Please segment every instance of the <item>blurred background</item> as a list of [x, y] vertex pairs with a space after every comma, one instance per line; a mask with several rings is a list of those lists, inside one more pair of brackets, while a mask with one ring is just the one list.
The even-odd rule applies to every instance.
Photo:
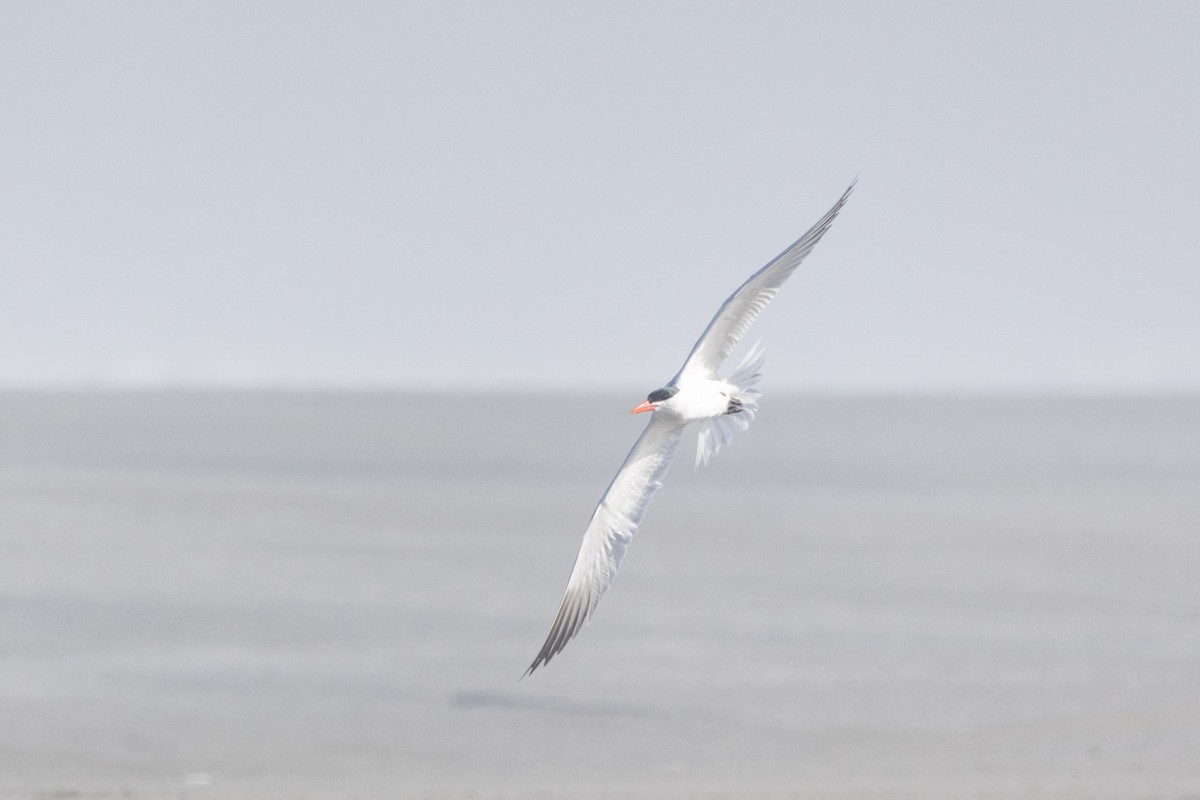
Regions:
[[727, 293], [815, 222], [857, 174], [862, 184], [835, 231], [755, 333], [769, 338], [777, 387], [844, 391], [1144, 391], [1200, 388], [1197, 231], [1200, 113], [1195, 90], [1200, 13], [1193, 4], [611, 3], [585, 9], [534, 3], [122, 3], [8, 3], [0, 33], [0, 97], [6, 109], [0, 152], [0, 216], [7, 287], [0, 301], [0, 382], [10, 386], [341, 386], [605, 390], [665, 381]]
[[[612, 3], [589, 8], [540, 3], [49, 3], [0, 5], [0, 723], [0, 798], [223, 798], [1194, 798], [1200, 790], [1200, 314], [1200, 154], [1200, 8], [1193, 4]], [[761, 416], [709, 469], [692, 472], [690, 437], [593, 623], [548, 667], [518, 682], [549, 627], [592, 507], [642, 426], [625, 412], [671, 376], [722, 300], [826, 211], [856, 175], [860, 184], [831, 231], [749, 333], [769, 348]]]

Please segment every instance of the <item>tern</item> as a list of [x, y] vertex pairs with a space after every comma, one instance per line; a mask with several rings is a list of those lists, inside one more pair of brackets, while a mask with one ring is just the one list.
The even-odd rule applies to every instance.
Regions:
[[830, 227], [855, 187], [856, 180], [816, 224], [774, 259], [747, 279], [721, 306], [674, 377], [664, 387], [653, 390], [631, 413], [653, 412], [649, 422], [602, 496], [589, 522], [563, 598], [547, 638], [525, 675], [550, 662], [591, 618], [602, 595], [608, 589], [654, 495], [673, 460], [684, 428], [694, 422], [699, 424], [695, 467], [708, 463], [730, 441], [734, 432], [746, 430], [757, 412], [764, 351], [758, 342], [725, 379], [717, 372], [749, 327]]

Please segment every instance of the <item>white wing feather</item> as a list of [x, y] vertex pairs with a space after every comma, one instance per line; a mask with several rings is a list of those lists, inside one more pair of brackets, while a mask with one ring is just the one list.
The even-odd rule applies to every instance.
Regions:
[[753, 275], [726, 300], [697, 342], [672, 383], [676, 383], [687, 372], [714, 379], [718, 369], [758, 315], [827, 231], [852, 192], [856, 182], [852, 182], [836, 204], [807, 232], [778, 256]]
[[587, 528], [559, 610], [544, 644], [526, 674], [545, 664], [573, 638], [592, 614], [600, 598], [613, 581], [622, 558], [644, 515], [646, 509], [671, 463], [681, 435], [682, 425], [662, 418], [655, 413], [598, 504]]

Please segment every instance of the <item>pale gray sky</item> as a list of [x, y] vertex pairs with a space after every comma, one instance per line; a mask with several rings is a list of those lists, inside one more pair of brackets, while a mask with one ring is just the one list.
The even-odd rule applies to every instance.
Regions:
[[7, 3], [0, 6], [0, 386], [246, 385], [583, 388], [643, 394], [671, 376], [721, 301], [745, 278], [816, 220], [860, 171], [859, 189], [831, 232], [750, 332], [768, 343], [767, 389], [954, 391], [1200, 390], [1200, 3], [243, 3]]

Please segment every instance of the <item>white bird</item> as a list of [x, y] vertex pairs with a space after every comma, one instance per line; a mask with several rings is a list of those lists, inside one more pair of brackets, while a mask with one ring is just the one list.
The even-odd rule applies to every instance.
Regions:
[[653, 412], [652, 418], [599, 501], [588, 525], [563, 598], [549, 634], [526, 675], [552, 660], [590, 619], [600, 599], [611, 584], [629, 544], [674, 457], [684, 427], [693, 422], [700, 423], [695, 466], [708, 463], [731, 438], [734, 431], [747, 429], [757, 410], [764, 352], [757, 343], [726, 379], [716, 373], [751, 324], [830, 227], [856, 185], [853, 181], [835, 205], [805, 234], [740, 286], [724, 303], [700, 337], [677, 374], [664, 387], [654, 390], [631, 413]]

